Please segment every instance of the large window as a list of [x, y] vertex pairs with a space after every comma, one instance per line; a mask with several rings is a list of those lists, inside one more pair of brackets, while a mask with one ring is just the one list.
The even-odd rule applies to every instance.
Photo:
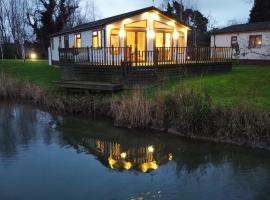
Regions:
[[147, 20], [143, 20], [141, 21], [137, 21], [127, 24], [125, 24], [125, 28], [147, 28]]
[[70, 36], [66, 35], [64, 37], [64, 48], [69, 48], [69, 37]]
[[94, 31], [92, 35], [92, 46], [95, 48], [100, 48], [101, 46], [101, 31]]
[[172, 47], [173, 41], [172, 33], [170, 32], [156, 32], [155, 42], [155, 46], [158, 47]]
[[118, 47], [120, 47], [120, 43], [119, 30], [117, 29], [113, 29], [115, 30], [111, 30], [110, 37], [110, 45], [111, 47], [115, 47], [117, 48], [112, 49], [111, 52], [113, 54], [119, 54], [119, 49]]
[[173, 30], [174, 30], [174, 27], [169, 25], [162, 22], [156, 21], [154, 21], [154, 28], [157, 29]]
[[81, 38], [81, 34], [75, 34], [75, 45], [74, 43], [75, 47], [76, 48], [81, 48], [82, 47]]
[[262, 36], [260, 35], [251, 35], [249, 38], [249, 48], [261, 48], [262, 44]]

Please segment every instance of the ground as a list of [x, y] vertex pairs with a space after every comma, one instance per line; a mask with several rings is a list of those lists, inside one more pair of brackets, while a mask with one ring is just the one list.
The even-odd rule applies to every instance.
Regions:
[[[145, 90], [145, 94], [150, 97], [153, 97], [157, 94], [165, 95], [183, 87], [191, 87], [197, 90], [204, 90], [208, 92], [216, 105], [229, 106], [240, 102], [245, 103], [251, 103], [263, 108], [270, 110], [270, 66], [253, 66], [235, 65], [231, 73], [216, 75], [211, 75], [203, 77], [192, 78], [184, 80], [174, 80], [168, 81], [157, 87], [147, 87]], [[47, 61], [28, 61], [24, 64], [22, 61], [8, 60], [0, 61], [0, 70], [6, 72], [11, 76], [25, 80], [29, 80], [47, 90], [55, 89], [58, 85], [54, 83], [60, 79], [59, 70], [53, 67], [49, 67]]]
[[1, 61], [0, 59], [0, 71], [2, 71], [13, 77], [25, 80], [28, 80], [34, 83], [47, 90], [53, 89], [57, 87], [56, 80], [57, 82], [60, 78], [59, 70], [48, 65], [48, 61], [42, 60], [28, 61], [24, 63], [20, 60], [7, 60]]

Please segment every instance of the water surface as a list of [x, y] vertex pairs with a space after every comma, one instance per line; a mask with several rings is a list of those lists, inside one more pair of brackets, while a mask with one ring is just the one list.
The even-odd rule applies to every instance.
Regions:
[[62, 199], [69, 200], [83, 200], [87, 199], [100, 200], [157, 199], [171, 200], [178, 199], [220, 199], [270, 199], [270, 153], [256, 150], [252, 150], [238, 147], [184, 139], [177, 137], [153, 132], [133, 131], [113, 128], [110, 123], [99, 121], [93, 121], [64, 117], [54, 116], [28, 106], [0, 104], [0, 199], [7, 200], [58, 200]]

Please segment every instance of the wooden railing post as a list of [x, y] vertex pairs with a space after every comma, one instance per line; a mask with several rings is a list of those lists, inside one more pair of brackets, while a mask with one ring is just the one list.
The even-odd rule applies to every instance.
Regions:
[[90, 55], [91, 59], [90, 63], [93, 64], [94, 55], [93, 54], [93, 46], [91, 46], [90, 51], [91, 52]]
[[155, 46], [154, 48], [154, 53], [153, 51], [154, 55], [153, 54], [154, 62], [154, 66], [156, 66], [157, 68], [158, 64], [158, 50]]
[[76, 63], [76, 54], [75, 50], [76, 50], [74, 46], [73, 47], [72, 51], [73, 57], [73, 62]]
[[111, 48], [112, 62], [112, 66], [114, 66], [114, 48], [113, 44]]
[[87, 55], [88, 61], [90, 64], [90, 56], [89, 47], [87, 47]]
[[138, 49], [136, 45], [135, 50], [135, 66], [137, 66], [138, 62]]

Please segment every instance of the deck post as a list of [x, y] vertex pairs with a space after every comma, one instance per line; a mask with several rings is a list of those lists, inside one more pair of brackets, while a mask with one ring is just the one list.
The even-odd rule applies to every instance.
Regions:
[[76, 63], [76, 55], [75, 48], [74, 45], [72, 50], [73, 54], [73, 62]]
[[93, 64], [93, 55], [94, 57], [93, 52], [93, 46], [91, 46], [91, 51], [90, 49], [91, 55], [91, 62], [89, 62]]
[[158, 50], [155, 46], [154, 48], [154, 53], [153, 51], [154, 55], [153, 58], [154, 56], [154, 66], [157, 67], [158, 65]]
[[129, 55], [129, 62], [132, 63], [133, 62], [132, 57], [132, 46], [130, 45], [128, 53], [129, 53], [128, 57]]
[[138, 49], [136, 45], [135, 50], [135, 66], [137, 66], [138, 62]]
[[89, 47], [87, 45], [87, 49], [88, 61], [90, 64], [90, 56]]
[[112, 45], [111, 49], [112, 55], [111, 53], [112, 57], [112, 66], [114, 66], [114, 46]]
[[178, 64], [178, 60], [179, 52], [179, 48], [177, 44], [176, 48], [176, 52], [175, 50], [176, 56], [175, 55], [176, 60], [176, 64]]

